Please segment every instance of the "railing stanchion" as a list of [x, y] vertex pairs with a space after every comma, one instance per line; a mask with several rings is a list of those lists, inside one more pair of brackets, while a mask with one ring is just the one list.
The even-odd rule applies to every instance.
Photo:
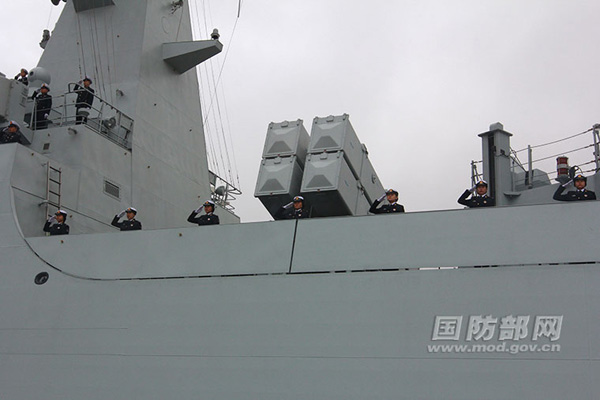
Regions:
[[600, 124], [595, 124], [593, 127], [594, 150], [594, 156], [596, 173], [599, 169], [600, 171]]
[[533, 186], [533, 164], [532, 153], [532, 149], [531, 145], [528, 145], [528, 168], [527, 185], [530, 190]]

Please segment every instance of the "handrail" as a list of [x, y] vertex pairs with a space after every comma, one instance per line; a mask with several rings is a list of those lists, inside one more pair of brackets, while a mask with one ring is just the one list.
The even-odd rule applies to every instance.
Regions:
[[[593, 150], [593, 160], [584, 162], [578, 162], [573, 165], [580, 167], [590, 164], [595, 164], [595, 167], [582, 172], [596, 172], [600, 171], [600, 124], [595, 124], [593, 127], [582, 132], [560, 139], [537, 145], [529, 145], [523, 149], [517, 150], [511, 149], [510, 155], [512, 172], [518, 171], [525, 174], [525, 178], [513, 180], [513, 188], [517, 185], [524, 185], [528, 188], [533, 188], [533, 179], [535, 172], [535, 166], [544, 161], [550, 160], [563, 155], [577, 153], [592, 148]], [[590, 132], [592, 133], [593, 141], [584, 145], [579, 141], [576, 148], [569, 149], [565, 151], [553, 153], [550, 155], [538, 156], [539, 158], [534, 159], [533, 149], [536, 149], [579, 137]], [[471, 180], [474, 181], [478, 178], [479, 173], [474, 165], [483, 161], [471, 161]], [[519, 159], [519, 153], [527, 151], [527, 159], [522, 162]], [[555, 179], [559, 180], [555, 169], [545, 173], [548, 176], [555, 175]]]
[[[51, 107], [47, 120], [55, 126], [65, 126], [81, 124], [86, 126], [114, 143], [131, 151], [132, 147], [131, 142], [131, 135], [133, 130], [134, 120], [114, 106], [92, 92], [93, 99], [91, 107], [79, 107], [72, 95], [78, 95], [81, 90], [88, 90], [82, 86], [75, 91], [75, 83], [69, 83], [67, 92], [59, 96], [53, 97], [53, 104], [59, 104]], [[35, 100], [28, 100], [34, 102], [32, 117], [30, 126], [32, 130], [36, 130], [45, 129], [47, 126], [39, 127], [36, 120]]]
[[215, 173], [209, 170], [211, 193], [211, 199], [213, 201], [224, 209], [232, 213], [235, 208], [231, 203], [232, 201], [236, 200], [236, 196], [242, 195], [242, 191], [234, 186], [226, 180]]

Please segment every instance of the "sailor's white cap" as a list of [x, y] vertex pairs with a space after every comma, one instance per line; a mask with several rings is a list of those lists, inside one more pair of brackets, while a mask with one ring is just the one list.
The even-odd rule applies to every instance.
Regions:
[[213, 208], [215, 207], [215, 203], [213, 201], [209, 200], [208, 200], [203, 203], [203, 206], [212, 206]]
[[49, 92], [50, 90], [49, 84], [48, 86], [46, 83], [45, 83], [43, 83], [40, 88], [40, 90], [44, 88], [46, 88]]
[[92, 79], [88, 76], [86, 75], [83, 80], [83, 81], [87, 81], [86, 80], [90, 82], [90, 84], [93, 83]]
[[293, 202], [303, 202], [304, 200], [305, 199], [301, 196], [296, 196], [293, 198]]
[[487, 188], [488, 184], [485, 180], [479, 180], [476, 184], [475, 186], [477, 187], [478, 186], [486, 186]]
[[14, 120], [10, 120], [9, 123], [8, 127], [9, 126], [15, 126], [19, 129], [20, 129], [20, 125], [15, 121]]
[[136, 209], [133, 207], [128, 207], [130, 208], [126, 209], [126, 212], [129, 212], [130, 211], [134, 213], [135, 214], [137, 214], [137, 209]]

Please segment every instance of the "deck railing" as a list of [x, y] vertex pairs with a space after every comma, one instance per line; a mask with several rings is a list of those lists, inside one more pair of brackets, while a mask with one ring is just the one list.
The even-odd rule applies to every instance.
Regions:
[[124, 148], [131, 151], [131, 137], [133, 130], [134, 120], [111, 104], [93, 94], [93, 101], [90, 108], [77, 108], [76, 100], [79, 90], [86, 90], [82, 87], [77, 91], [74, 90], [76, 84], [71, 82], [68, 86], [68, 91], [61, 95], [53, 96], [53, 106], [48, 114], [47, 123], [41, 124], [36, 119], [35, 101], [31, 99], [27, 100], [34, 103], [30, 126], [33, 131], [55, 126], [68, 126], [81, 124], [86, 126], [107, 139]]

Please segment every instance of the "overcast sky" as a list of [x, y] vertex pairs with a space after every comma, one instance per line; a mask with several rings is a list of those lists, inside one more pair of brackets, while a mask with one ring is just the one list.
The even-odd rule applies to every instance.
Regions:
[[[203, 27], [205, 10], [210, 31], [217, 26], [226, 49], [214, 58], [215, 68], [220, 68], [228, 48], [219, 100], [228, 113], [224, 125], [230, 129], [243, 196], [235, 204], [237, 213], [247, 222], [271, 218], [253, 196], [267, 125], [272, 121], [303, 119], [309, 131], [312, 117], [347, 113], [361, 141], [366, 144], [372, 162], [384, 186], [396, 188], [407, 211], [459, 208], [456, 199], [470, 184], [470, 161], [482, 159], [479, 133], [486, 131], [491, 123], [500, 121], [511, 134], [513, 149], [554, 140], [586, 130], [600, 121], [599, 61], [598, 53], [600, 2], [596, 0], [395, 0], [346, 1], [338, 0], [244, 0], [233, 39], [231, 33], [236, 20], [238, 0], [194, 0], [194, 26]], [[0, 28], [0, 71], [12, 78], [22, 66], [33, 68], [42, 52], [38, 44], [44, 28], [53, 27], [61, 8], [51, 6], [50, 0], [3, 0], [0, 6], [4, 18]], [[579, 141], [535, 150], [534, 158], [550, 155], [591, 143], [591, 133]], [[585, 163], [593, 158], [590, 150], [573, 154], [572, 163]], [[543, 166], [548, 172], [555, 168], [553, 160]]]

